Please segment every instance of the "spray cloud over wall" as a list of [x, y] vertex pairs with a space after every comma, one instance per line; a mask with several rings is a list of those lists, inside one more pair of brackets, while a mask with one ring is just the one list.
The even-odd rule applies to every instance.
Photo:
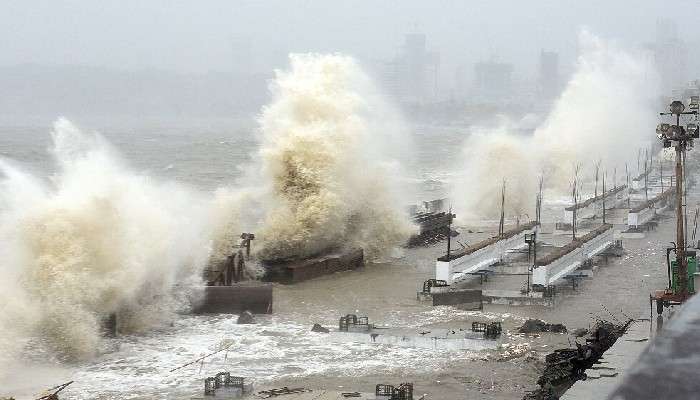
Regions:
[[400, 211], [402, 207], [393, 178], [399, 172], [391, 154], [405, 147], [400, 121], [383, 100], [356, 62], [350, 57], [338, 55], [298, 54], [290, 56], [291, 65], [289, 71], [278, 71], [272, 89], [273, 100], [262, 112], [260, 120], [262, 139], [261, 159], [263, 180], [269, 184], [266, 202], [267, 213], [260, 234], [262, 248], [259, 253], [263, 259], [279, 259], [308, 256], [336, 248], [362, 246], [370, 257], [379, 256], [406, 240], [412, 229]]
[[48, 186], [4, 161], [0, 163], [0, 249], [0, 275], [4, 278], [0, 282], [0, 354], [10, 356], [22, 348], [22, 338], [36, 336], [68, 358], [78, 359], [90, 357], [99, 345], [100, 319], [113, 312], [119, 312], [120, 330], [136, 331], [158, 323], [182, 305], [171, 289], [177, 284], [183, 285], [183, 293], [189, 284], [198, 283], [201, 268], [209, 252], [205, 225], [208, 215], [203, 202], [191, 193], [176, 185], [162, 184], [128, 170], [100, 136], [83, 134], [67, 120], [60, 119], [54, 124], [52, 152], [59, 170]]
[[465, 208], [457, 211], [470, 216], [496, 216], [500, 207], [499, 196], [502, 179], [507, 180], [507, 215], [533, 214], [538, 175], [543, 174], [546, 186], [560, 196], [569, 192], [575, 164], [581, 165], [585, 179], [590, 177], [595, 163], [600, 161], [610, 177], [613, 168], [617, 167], [619, 180], [623, 173], [625, 162], [635, 165], [638, 147], [646, 145], [652, 136], [656, 122], [654, 105], [656, 78], [642, 54], [624, 49], [583, 30], [579, 36], [581, 54], [577, 61], [576, 69], [559, 98], [555, 102], [549, 114], [531, 136], [515, 135], [510, 127], [513, 123], [505, 123], [495, 129], [481, 129], [474, 131], [465, 144], [465, 176], [459, 181], [452, 194], [456, 204], [462, 204]]

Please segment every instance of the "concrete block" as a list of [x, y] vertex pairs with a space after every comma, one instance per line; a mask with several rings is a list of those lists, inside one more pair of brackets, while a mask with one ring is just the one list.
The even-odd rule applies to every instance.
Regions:
[[246, 310], [257, 314], [267, 314], [272, 313], [273, 299], [273, 288], [271, 284], [256, 282], [244, 282], [226, 286], [206, 286], [202, 288], [202, 292], [199, 301], [193, 305], [193, 312], [197, 314], [221, 313], [226, 314], [239, 314]]

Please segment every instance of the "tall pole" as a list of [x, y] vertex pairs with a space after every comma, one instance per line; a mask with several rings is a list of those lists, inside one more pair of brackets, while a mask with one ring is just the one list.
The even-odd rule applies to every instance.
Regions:
[[663, 195], [664, 190], [663, 177], [663, 158], [660, 158], [659, 162], [660, 164], [660, 178], [661, 192]]
[[598, 196], [598, 186], [600, 167], [601, 161], [598, 161], [595, 165], [595, 179], [594, 198], [598, 199], [597, 198]]
[[659, 115], [676, 115], [675, 125], [661, 124], [657, 126], [658, 137], [664, 141], [664, 147], [669, 147], [668, 145], [673, 143], [675, 150], [675, 172], [676, 212], [676, 225], [677, 231], [676, 246], [675, 250], [677, 271], [675, 276], [678, 283], [677, 291], [674, 290], [674, 294], [680, 297], [679, 301], [684, 301], [689, 297], [688, 282], [688, 268], [686, 256], [686, 245], [685, 240], [687, 235], [686, 230], [687, 222], [684, 207], [684, 189], [685, 181], [684, 177], [685, 157], [688, 142], [691, 142], [697, 133], [696, 129], [689, 134], [685, 130], [680, 124], [680, 115], [698, 115], [697, 107], [688, 112], [684, 112], [685, 107], [682, 101], [675, 100], [670, 105], [670, 113], [662, 113]]
[[[688, 296], [688, 276], [685, 252], [684, 222], [683, 209], [683, 176], [682, 159], [684, 147], [684, 142], [679, 142], [675, 148], [676, 152], [676, 164], [675, 168], [676, 184], [676, 198], [677, 238], [676, 259], [679, 275], [678, 279], [680, 290], [680, 294], [683, 300]], [[676, 126], [680, 126], [680, 114], [677, 114]]]
[[573, 200], [572, 223], [572, 241], [576, 240], [576, 233], [577, 211], [577, 189], [578, 181], [577, 183], [579, 167], [578, 164], [575, 168], [575, 177], [574, 175], [572, 194]]
[[648, 178], [647, 180], [648, 174], [648, 167], [647, 158], [645, 158], [644, 169], [644, 183], [645, 197], [645, 201], [649, 202], [648, 195]]
[[505, 209], [505, 198], [506, 182], [504, 178], [502, 186], [502, 194], [501, 211], [499, 225], [499, 237], [502, 237], [504, 233], [504, 229]]
[[627, 204], [627, 208], [631, 208], [630, 203], [630, 197], [631, 199], [630, 190], [631, 192], [630, 183], [630, 179], [628, 165], [629, 164], [625, 163], [626, 179], [627, 191], [628, 195]]
[[637, 165], [637, 176], [639, 176], [641, 174], [640, 165], [641, 151], [643, 150], [640, 148], [638, 148]]
[[448, 225], [447, 234], [447, 261], [448, 263], [452, 260], [450, 260], [451, 244], [451, 232], [452, 214], [452, 210], [451, 212], [452, 207], [450, 205], [449, 210], [449, 212], [450, 216]]
[[602, 213], [602, 220], [603, 224], [606, 224], [606, 207], [605, 203], [606, 193], [606, 172], [604, 171], [602, 179], [603, 192], [602, 197], [602, 204], [603, 208]]

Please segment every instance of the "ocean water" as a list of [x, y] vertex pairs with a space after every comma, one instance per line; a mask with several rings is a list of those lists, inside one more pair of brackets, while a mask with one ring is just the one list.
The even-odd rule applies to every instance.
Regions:
[[[275, 286], [274, 315], [257, 317], [256, 325], [236, 325], [236, 316], [175, 316], [169, 323], [149, 331], [106, 340], [94, 358], [76, 362], [64, 362], [30, 339], [22, 358], [8, 368], [0, 384], [0, 395], [14, 395], [18, 399], [33, 398], [44, 389], [68, 380], [76, 381], [60, 397], [70, 399], [187, 399], [201, 394], [204, 378], [225, 371], [250, 378], [259, 388], [290, 383], [314, 388], [342, 386], [351, 390], [370, 390], [375, 383], [397, 383], [408, 380], [416, 382], [420, 391], [437, 398], [472, 393], [469, 398], [517, 399], [536, 379], [536, 371], [527, 355], [537, 357], [569, 341], [566, 335], [526, 337], [512, 333], [528, 316], [567, 324], [570, 328], [587, 327], [594, 318], [636, 313], [645, 306], [646, 294], [664, 283], [663, 248], [673, 231], [673, 219], [666, 219], [659, 229], [643, 239], [626, 241], [627, 255], [600, 268], [591, 281], [584, 282], [576, 292], [563, 288], [559, 305], [555, 310], [538, 307], [487, 306], [483, 312], [462, 311], [449, 307], [434, 308], [415, 300], [415, 292], [424, 280], [434, 276], [434, 259], [444, 251], [442, 243], [428, 248], [406, 249], [384, 264], [371, 264], [359, 271], [341, 273], [290, 286]], [[174, 181], [204, 193], [234, 183], [258, 147], [257, 134], [251, 124], [232, 128], [172, 127], [115, 129], [107, 126], [89, 127], [101, 132], [133, 169], [165, 181]], [[375, 324], [409, 329], [466, 328], [474, 321], [498, 320], [504, 323], [507, 347], [486, 351], [453, 351], [362, 343], [333, 342], [327, 335], [309, 332], [314, 322], [333, 328], [340, 316], [349, 313], [368, 316]], [[406, 183], [414, 186], [417, 200], [437, 198], [446, 195], [459, 158], [464, 129], [423, 125], [410, 128], [417, 154], [405, 161]], [[0, 127], [0, 153], [43, 179], [51, 180], [53, 164], [45, 149], [50, 148], [49, 123], [45, 126]], [[567, 203], [562, 197], [547, 200], [546, 211], [553, 221]], [[174, 372], [170, 370], [223, 347], [229, 346], [229, 350]], [[521, 349], [518, 358], [507, 355], [515, 348]], [[485, 220], [480, 228], [488, 233], [491, 225]]]

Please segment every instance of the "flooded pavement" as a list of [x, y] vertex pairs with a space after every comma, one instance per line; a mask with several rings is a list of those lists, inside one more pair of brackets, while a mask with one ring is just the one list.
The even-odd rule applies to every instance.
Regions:
[[[444, 244], [407, 250], [398, 263], [370, 264], [361, 270], [344, 272], [288, 286], [276, 285], [274, 316], [256, 316], [256, 325], [236, 325], [236, 316], [183, 316], [170, 327], [142, 335], [123, 336], [108, 343], [115, 349], [90, 362], [65, 369], [56, 365], [60, 375], [76, 381], [67, 397], [79, 399], [142, 398], [187, 398], [201, 392], [203, 378], [222, 371], [251, 378], [259, 386], [285, 386], [370, 391], [376, 383], [414, 382], [416, 393], [427, 393], [430, 398], [472, 398], [519, 399], [527, 389], [533, 389], [542, 357], [555, 348], [568, 346], [569, 335], [549, 333], [526, 335], [516, 333], [517, 328], [529, 317], [566, 325], [570, 330], [589, 327], [596, 318], [610, 319], [637, 316], [646, 307], [649, 292], [664, 285], [663, 248], [673, 233], [673, 219], [666, 217], [657, 230], [648, 232], [644, 239], [625, 240], [626, 255], [618, 259], [611, 258], [608, 264], [599, 263], [591, 278], [582, 281], [575, 291], [564, 285], [559, 288], [556, 307], [486, 305], [484, 311], [464, 311], [445, 306], [435, 307], [416, 301], [416, 292], [420, 284], [434, 275], [434, 259], [444, 251]], [[314, 323], [336, 329], [339, 317], [349, 313], [365, 316], [374, 324], [407, 330], [466, 329], [475, 321], [501, 321], [504, 329], [503, 345], [500, 349], [478, 351], [437, 349], [334, 340], [327, 334], [310, 332]], [[175, 372], [169, 370], [227, 345], [232, 347], [227, 351]], [[483, 287], [500, 287], [512, 280], [519, 283], [524, 277], [495, 276]], [[472, 286], [479, 287], [478, 279]]]
[[[675, 222], [671, 213], [665, 213], [657, 230], [647, 232], [644, 238], [624, 240], [625, 254], [620, 258], [610, 258], [607, 264], [597, 259], [592, 277], [582, 280], [575, 291], [567, 283], [559, 286], [555, 307], [486, 305], [482, 311], [467, 311], [445, 306], [436, 307], [416, 300], [416, 292], [425, 280], [435, 277], [435, 258], [445, 253], [445, 243], [423, 248], [404, 249], [386, 262], [370, 264], [360, 270], [343, 272], [288, 286], [274, 285], [274, 315], [256, 316], [257, 325], [236, 325], [237, 315], [199, 316], [181, 315], [168, 326], [147, 333], [128, 335], [105, 341], [100, 357], [79, 363], [62, 363], [49, 353], [39, 351], [41, 346], [29, 347], [25, 359], [1, 386], [20, 399], [32, 397], [49, 382], [76, 381], [61, 397], [71, 399], [188, 399], [202, 392], [204, 378], [222, 371], [250, 378], [259, 388], [284, 386], [371, 391], [377, 383], [413, 382], [417, 395], [428, 394], [428, 398], [489, 399], [521, 399], [526, 390], [534, 388], [544, 356], [555, 348], [567, 346], [574, 341], [569, 335], [552, 333], [529, 335], [515, 333], [528, 317], [566, 325], [571, 330], [590, 327], [596, 318], [623, 320], [627, 314], [635, 318], [647, 308], [650, 291], [666, 286], [664, 250], [673, 235]], [[381, 344], [361, 341], [335, 340], [332, 335], [310, 332], [316, 322], [327, 328], [336, 328], [340, 317], [347, 314], [367, 316], [371, 323], [408, 332], [469, 329], [472, 322], [499, 321], [503, 327], [502, 346], [494, 350], [464, 350]], [[497, 221], [484, 221], [458, 227], [462, 235], [455, 239], [469, 245], [496, 233]], [[527, 277], [498, 275], [481, 285], [476, 279], [467, 286], [474, 288], [520, 290]], [[545, 223], [551, 226], [561, 215], [567, 199], [555, 199], [545, 204]], [[558, 247], [570, 240], [566, 234], [542, 234], [541, 240]], [[223, 348], [229, 349], [205, 360], [171, 372], [175, 368]], [[441, 192], [433, 181], [424, 196]], [[216, 171], [216, 180], [226, 175], [227, 171]], [[620, 218], [621, 211], [614, 211], [609, 218]], [[22, 379], [30, 370], [34, 380]], [[164, 174], [170, 174], [173, 169], [164, 169]], [[626, 229], [618, 224], [616, 231]]]

